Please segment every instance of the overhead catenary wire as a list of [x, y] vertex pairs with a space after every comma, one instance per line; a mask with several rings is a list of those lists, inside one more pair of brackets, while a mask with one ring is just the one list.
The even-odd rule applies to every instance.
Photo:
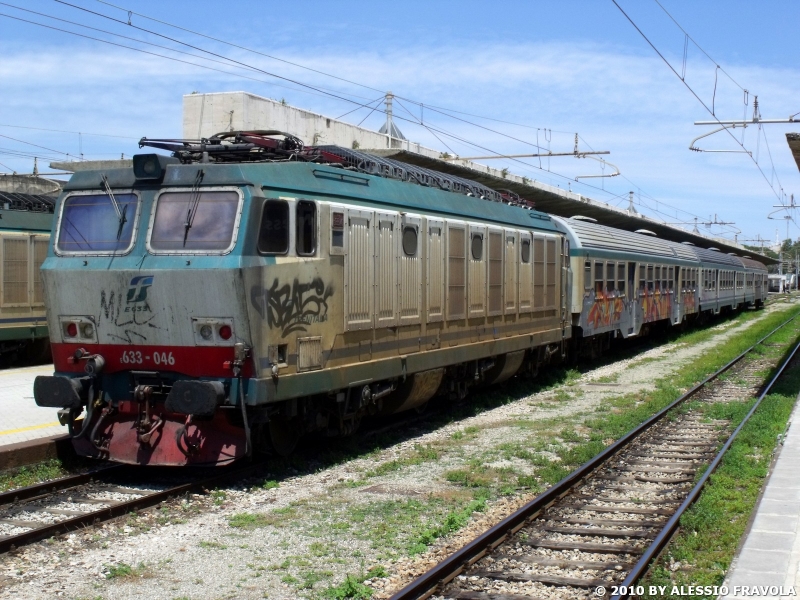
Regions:
[[[319, 86], [312, 85], [262, 69], [223, 55], [177, 39], [115, 18], [63, 0], [53, 0], [54, 2], [107, 19], [114, 22], [132, 27], [139, 30], [210, 55], [222, 59], [232, 64], [228, 66], [235, 65], [292, 83], [298, 86], [327, 94], [334, 97], [353, 102], [355, 101], [338, 96], [347, 92], [328, 90]], [[356, 94], [347, 94], [359, 98]], [[361, 97], [363, 100], [368, 98]]]
[[[218, 38], [214, 38], [198, 32], [169, 23], [144, 15], [136, 13], [133, 11], [128, 11], [129, 17], [131, 13], [132, 14], [136, 14], [145, 18], [176, 28], [180, 30], [186, 31], [211, 39], [217, 40], [232, 46], [241, 48], [257, 54], [261, 54], [267, 56], [271, 58], [277, 58], [270, 55], [266, 55], [263, 53], [241, 46], [227, 42], [223, 40], [219, 40]], [[514, 136], [510, 136], [501, 132], [487, 128], [484, 128], [494, 133], [508, 137], [517, 141], [531, 145], [538, 148], [543, 148], [538, 145], [538, 141], [536, 144], [532, 144], [523, 140], [519, 140], [519, 138], [515, 138]], [[325, 75], [331, 76], [338, 79], [364, 87], [371, 89], [376, 89], [370, 87], [351, 80], [346, 80], [315, 69], [308, 69], [315, 72]], [[428, 104], [429, 108], [433, 108], [435, 112], [442, 114], [451, 118], [456, 118], [449, 114], [447, 109], [443, 109], [434, 105]], [[144, 31], [150, 31], [143, 28], [137, 26], [133, 26], [129, 19], [127, 23], [123, 21], [109, 17], [106, 15], [99, 15], [107, 18], [131, 26], [135, 27]], [[56, 0], [57, 2], [78, 8], [94, 14], [101, 14], [81, 7], [78, 7], [62, 0]], [[425, 127], [429, 132], [452, 151], [452, 149], [448, 146], [444, 142], [439, 136], [435, 134], [433, 130], [429, 127]], [[548, 169], [545, 170], [556, 176], [566, 179], [571, 183], [571, 179], [550, 170], [548, 165]], [[121, 10], [128, 10], [123, 8], [101, 0], [97, 0], [100, 2], [107, 5], [112, 6]], [[413, 103], [418, 105], [422, 108], [423, 103], [408, 98], [404, 98], [405, 100]], [[472, 126], [483, 127], [481, 126], [463, 119], [458, 119]], [[283, 61], [298, 67], [305, 68], [303, 65], [289, 61]], [[598, 188], [595, 186], [588, 186], [595, 189], [596, 189], [605, 193], [604, 187]], [[152, 32], [150, 32], [163, 37], [175, 41], [173, 38]], [[177, 39], [177, 43], [181, 43], [186, 45], [190, 47], [197, 48], [197, 47], [190, 44], [186, 44], [178, 40]], [[417, 122], [417, 124], [423, 125], [421, 119], [417, 120], [415, 119]], [[376, 110], [377, 109], [371, 109], [367, 116]], [[450, 135], [445, 132], [440, 132], [444, 135]], [[358, 106], [355, 110], [358, 110], [362, 106]], [[483, 118], [481, 117], [476, 115], [476, 118]], [[459, 111], [448, 111], [451, 112], [461, 112]], [[367, 118], [364, 118], [359, 125]], [[202, 49], [200, 50], [204, 52], [208, 52]], [[539, 128], [536, 128], [538, 133]], [[464, 112], [459, 114], [465, 114]], [[410, 113], [407, 109], [405, 110]], [[217, 56], [222, 56], [221, 54]], [[233, 62], [238, 62], [237, 60]], [[384, 112], [383, 110], [379, 112]], [[588, 185], [584, 183], [580, 182], [586, 185]], [[535, 165], [531, 165], [535, 167]]]
[[[33, 24], [53, 29], [74, 35], [91, 39], [116, 46], [148, 54], [194, 66], [220, 72], [237, 77], [240, 77], [274, 85], [278, 85], [273, 82], [269, 82], [244, 75], [240, 73], [234, 73], [214, 68], [207, 65], [203, 65], [159, 54], [143, 50], [139, 48], [134, 48], [122, 44], [118, 44], [104, 40], [87, 36], [74, 32], [30, 21], [16, 17], [10, 17], [10, 15], [2, 15], [25, 21]], [[438, 131], [442, 135], [461, 142], [462, 143], [478, 148], [499, 156], [503, 156], [503, 153], [497, 152], [456, 135], [442, 130], [440, 128], [432, 127], [426, 124], [422, 124], [420, 119], [414, 118], [414, 120], [407, 119], [398, 115], [398, 118], [415, 124], [424, 126], [427, 130], [449, 148], [440, 137], [434, 133]], [[543, 169], [532, 164], [517, 160], [516, 163], [534, 169], [538, 169], [548, 173], [553, 176], [564, 179], [571, 183], [574, 183], [571, 178], [556, 172], [549, 169]], [[268, 75], [277, 77], [308, 88], [321, 91], [321, 89], [275, 74], [259, 69], [253, 69]], [[358, 105], [356, 109], [365, 108], [369, 108], [369, 106], [358, 102], [348, 98], [344, 98], [335, 94], [322, 91], [322, 93], [327, 96], [331, 96]], [[589, 189], [593, 189], [601, 192], [604, 194], [611, 194], [597, 186], [590, 185], [584, 182], [578, 182], [578, 184], [584, 186]], [[453, 117], [447, 113], [447, 109], [435, 110], [444, 116]], [[508, 137], [507, 134], [489, 129], [490, 131]], [[245, 66], [242, 68], [251, 68], [251, 65], [245, 65], [239, 61], [231, 61], [235, 63], [238, 62]], [[406, 101], [421, 105], [421, 103], [406, 98]], [[475, 124], [465, 120], [461, 120], [467, 124], [475, 126]], [[434, 108], [434, 105], [425, 103], [429, 109]], [[471, 114], [458, 111], [453, 111], [462, 114]], [[117, 22], [127, 25], [127, 23], [117, 20]], [[537, 144], [532, 144], [536, 147], [542, 147]], [[64, 4], [70, 5], [70, 3], [60, 2]], [[478, 118], [484, 118], [477, 115], [474, 115]], [[201, 49], [199, 50], [203, 52], [208, 52]], [[371, 112], [378, 109], [371, 109]], [[524, 143], [531, 143], [520, 140]], [[409, 112], [404, 106], [403, 108], [408, 112]], [[179, 41], [176, 43], [184, 43]], [[229, 60], [224, 56], [225, 60]], [[496, 121], [502, 121], [494, 119]], [[380, 112], [385, 112], [381, 110]], [[505, 122], [510, 124], [510, 122]]]
[[[713, 112], [694, 90], [678, 73], [672, 65], [655, 45], [619, 4], [616, 0], [611, 1], [642, 37], [683, 84], [712, 117], [722, 126], [722, 124]], [[738, 145], [748, 154], [766, 182], [770, 187], [776, 197], [780, 199], [780, 195], [774, 188], [761, 167], [743, 145], [726, 126], [722, 127], [734, 141]]]
[[67, 156], [72, 156], [71, 154], [67, 153], [47, 147], [36, 144], [8, 136], [0, 134], [0, 137], [35, 147], [59, 154]]
[[76, 131], [64, 130], [47, 128], [24, 126], [0, 123], [0, 127], [4, 127], [11, 128], [51, 132], [72, 134], [97, 137], [103, 137], [135, 140], [139, 141], [140, 137], [107, 134], [91, 133]]
[[[148, 20], [239, 49], [284, 63], [344, 82], [374, 91], [383, 93], [383, 91], [368, 85], [342, 77], [289, 60], [269, 54], [194, 30], [135, 11], [112, 3], [105, 0], [96, 1], [124, 12], [128, 15], [135, 15]], [[539, 127], [522, 124], [482, 115], [442, 107], [425, 103], [408, 98], [403, 99], [420, 107], [424, 106], [448, 113], [454, 113], [530, 129], [542, 129]], [[559, 133], [571, 134], [573, 132], [557, 131]]]

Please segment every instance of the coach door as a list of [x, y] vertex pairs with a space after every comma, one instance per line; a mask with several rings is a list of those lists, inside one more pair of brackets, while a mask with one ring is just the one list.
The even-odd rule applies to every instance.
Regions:
[[638, 315], [636, 297], [637, 293], [636, 280], [636, 262], [627, 262], [627, 275], [626, 298], [627, 309], [630, 316], [630, 326], [628, 334], [634, 334], [638, 329]]

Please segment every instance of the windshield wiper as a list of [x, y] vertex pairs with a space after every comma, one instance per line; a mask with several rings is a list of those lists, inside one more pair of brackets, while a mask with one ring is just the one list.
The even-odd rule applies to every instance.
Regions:
[[199, 206], [200, 196], [199, 187], [204, 177], [204, 170], [200, 169], [197, 173], [191, 192], [185, 224], [185, 230], [183, 240], [183, 245], [185, 248], [189, 231], [191, 228]]
[[126, 215], [128, 205], [126, 204], [121, 211], [119, 204], [112, 191], [106, 175], [102, 174], [101, 176], [104, 189], [106, 193], [111, 200], [119, 220], [119, 225], [117, 235], [117, 240], [119, 240], [121, 236], [125, 223], [127, 222]]

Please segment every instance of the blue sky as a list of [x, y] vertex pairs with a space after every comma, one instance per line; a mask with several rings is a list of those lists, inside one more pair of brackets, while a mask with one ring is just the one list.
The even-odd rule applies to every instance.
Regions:
[[[574, 176], [613, 172], [594, 161], [563, 158], [547, 161], [490, 161], [521, 175], [577, 191], [598, 200], [626, 207], [628, 190], [636, 191], [637, 210], [674, 223], [706, 220], [734, 221], [742, 239], [786, 237], [785, 220], [768, 220], [780, 184], [787, 194], [800, 193], [800, 176], [783, 136], [800, 125], [765, 125], [761, 133], [751, 126], [744, 133], [744, 146], [756, 155], [761, 169], [744, 153], [690, 153], [689, 141], [711, 128], [693, 126], [694, 121], [712, 118], [610, 0], [541, 2], [302, 2], [109, 0], [126, 11], [95, 0], [69, 0], [73, 4], [126, 22], [121, 24], [52, 0], [10, 0], [0, 6], [1, 13], [198, 63], [205, 61], [140, 43], [146, 41], [197, 54], [201, 52], [127, 26], [127, 9], [368, 86], [361, 87], [169, 27], [133, 14], [133, 24], [288, 78], [352, 99], [348, 102], [231, 65], [203, 63], [232, 73], [225, 74], [0, 17], [0, 137], [0, 171], [30, 172], [34, 155], [47, 159], [82, 153], [87, 158], [131, 156], [140, 137], [181, 136], [181, 96], [187, 93], [244, 90], [336, 117], [391, 90], [401, 98], [398, 126], [410, 139], [464, 156], [487, 153], [476, 146], [503, 153], [533, 153], [536, 142], [557, 152], [572, 150], [575, 132], [581, 135], [581, 149], [611, 150], [607, 160], [619, 167], [622, 176], [575, 181]], [[763, 118], [785, 118], [800, 111], [800, 72], [795, 29], [800, 17], [800, 2], [660, 1], [664, 7], [735, 81], [718, 72], [714, 108], [719, 118], [749, 118], [757, 94]], [[617, 1], [680, 73], [685, 37], [654, 0]], [[709, 107], [714, 93], [715, 64], [689, 43], [685, 79]], [[421, 110], [415, 102], [462, 112], [460, 121], [427, 108], [421, 111], [425, 122], [475, 145], [442, 136], [442, 143], [414, 122]], [[132, 41], [25, 13], [9, 4], [141, 40]], [[724, 131], [698, 144], [709, 149], [740, 149]], [[701, 231], [733, 238], [734, 228], [700, 225]], [[384, 118], [375, 111], [363, 123], [377, 130]], [[362, 108], [342, 118], [357, 124], [369, 111]], [[800, 230], [792, 221], [788, 235], [800, 238]]]

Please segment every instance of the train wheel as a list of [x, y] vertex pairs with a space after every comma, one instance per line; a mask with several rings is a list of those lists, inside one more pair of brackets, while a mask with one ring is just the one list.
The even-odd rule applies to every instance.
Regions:
[[286, 457], [294, 451], [302, 434], [302, 430], [299, 421], [295, 419], [272, 418], [267, 425], [267, 431], [272, 453], [282, 457]]

